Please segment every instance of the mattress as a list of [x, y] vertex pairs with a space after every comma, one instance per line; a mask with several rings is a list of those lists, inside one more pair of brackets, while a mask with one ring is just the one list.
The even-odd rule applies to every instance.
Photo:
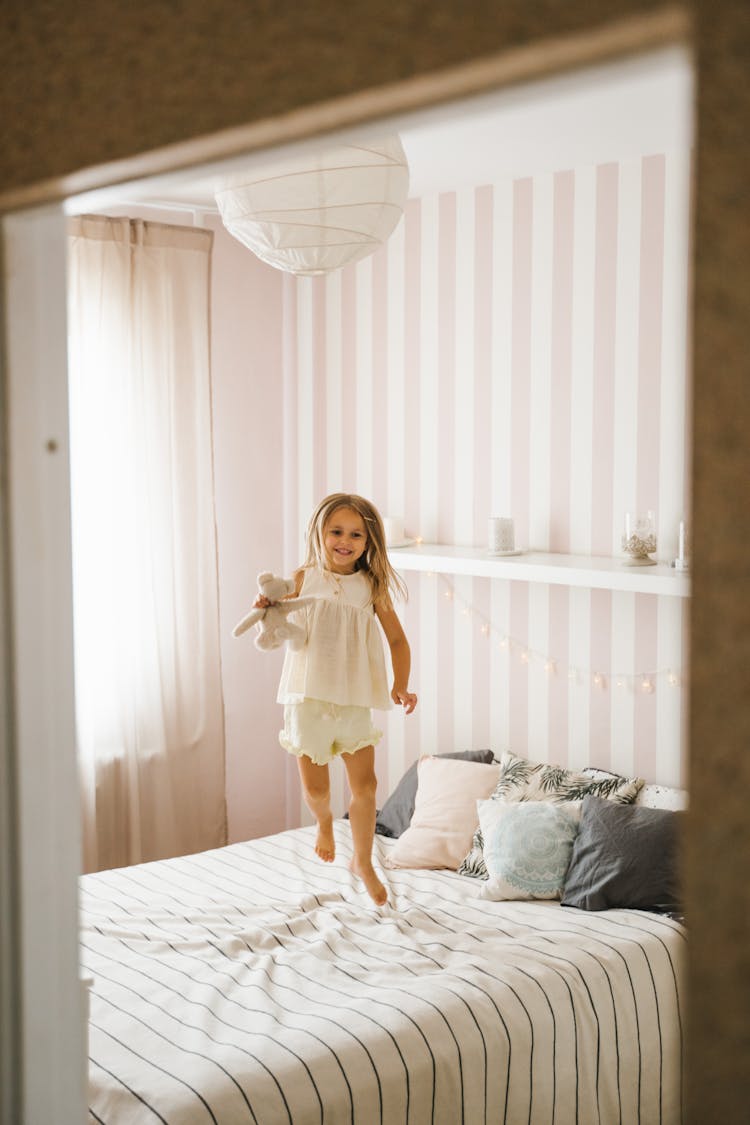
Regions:
[[482, 901], [477, 882], [448, 871], [390, 870], [382, 863], [393, 841], [376, 836], [375, 865], [389, 892], [389, 906], [376, 909], [348, 868], [352, 850], [348, 822], [336, 821], [337, 861], [326, 866], [313, 853], [314, 830], [303, 828], [195, 855], [85, 876], [81, 880], [81, 954], [83, 971], [91, 977], [89, 1120], [114, 1125], [129, 1123], [301, 1125], [391, 1125], [521, 1123], [548, 1125], [681, 1121], [685, 930], [674, 918], [630, 910], [585, 912], [551, 903]]

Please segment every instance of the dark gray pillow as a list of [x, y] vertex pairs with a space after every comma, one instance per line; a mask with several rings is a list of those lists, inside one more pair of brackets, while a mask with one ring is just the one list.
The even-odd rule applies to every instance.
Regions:
[[682, 812], [619, 804], [594, 796], [586, 796], [583, 801], [580, 824], [563, 886], [562, 905], [594, 911], [620, 907], [664, 912], [679, 909], [678, 852]]
[[[407, 770], [377, 815], [375, 833], [388, 837], [397, 838], [409, 827], [413, 815], [418, 781], [417, 772], [418, 762], [414, 762]], [[435, 756], [440, 758], [461, 759], [485, 764], [489, 764], [495, 759], [492, 750], [477, 750], [475, 751], [452, 752]]]

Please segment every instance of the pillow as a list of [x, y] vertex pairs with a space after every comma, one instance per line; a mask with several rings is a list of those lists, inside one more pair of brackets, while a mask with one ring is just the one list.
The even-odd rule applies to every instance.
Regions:
[[659, 809], [680, 810], [686, 809], [688, 805], [688, 792], [684, 789], [654, 784], [645, 784], [639, 793], [636, 803], [640, 806]]
[[483, 858], [490, 878], [482, 886], [479, 897], [496, 901], [513, 900], [560, 899], [578, 828], [581, 804], [570, 802], [557, 804], [549, 802], [507, 802], [500, 800], [478, 801], [479, 820], [484, 842]]
[[[589, 794], [600, 796], [619, 803], [630, 803], [635, 800], [644, 780], [638, 778], [628, 778], [599, 771], [591, 771], [592, 777], [583, 772], [544, 763], [534, 763], [507, 751], [502, 754], [500, 779], [491, 799], [501, 799], [509, 802], [530, 801], [566, 802], [581, 801]], [[480, 826], [474, 836], [471, 848], [459, 867], [459, 873], [474, 878], [487, 879], [487, 871], [483, 857], [483, 840]]]
[[478, 821], [476, 802], [489, 796], [497, 783], [500, 767], [496, 764], [487, 764], [433, 757], [424, 757], [419, 760], [417, 772], [418, 781], [414, 811], [410, 826], [404, 831], [385, 859], [386, 866], [393, 868], [457, 868], [470, 843]]
[[534, 763], [506, 751], [501, 758], [501, 775], [495, 795], [511, 801], [539, 800], [560, 802], [567, 801], [582, 801], [586, 795], [593, 794], [623, 803], [632, 803], [645, 782], [639, 778], [625, 778], [620, 775], [600, 770], [588, 769], [575, 770], [544, 763]]
[[563, 888], [562, 905], [593, 911], [619, 907], [663, 912], [679, 908], [678, 877], [678, 837], [683, 813], [634, 805], [622, 806], [592, 795], [583, 800], [580, 824]]
[[[397, 838], [408, 828], [412, 818], [417, 790], [417, 769], [418, 763], [414, 762], [407, 770], [377, 815], [375, 832], [381, 835]], [[487, 764], [492, 763], [494, 758], [492, 750], [483, 750], [456, 752], [438, 755], [436, 757], [477, 762]]]

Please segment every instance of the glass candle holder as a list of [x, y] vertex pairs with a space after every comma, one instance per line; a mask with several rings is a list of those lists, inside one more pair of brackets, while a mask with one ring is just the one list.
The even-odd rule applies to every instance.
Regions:
[[654, 513], [649, 511], [644, 514], [638, 514], [627, 511], [625, 518], [624, 532], [622, 538], [623, 561], [624, 565], [642, 566], [649, 565], [656, 565], [656, 560], [649, 557], [657, 548]]

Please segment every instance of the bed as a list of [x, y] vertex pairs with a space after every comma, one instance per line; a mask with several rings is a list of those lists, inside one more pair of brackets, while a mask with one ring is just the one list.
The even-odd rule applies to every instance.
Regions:
[[635, 909], [581, 910], [552, 901], [488, 901], [480, 898], [478, 881], [449, 870], [392, 869], [386, 862], [399, 841], [376, 835], [374, 860], [390, 896], [387, 908], [375, 908], [347, 867], [353, 849], [347, 820], [335, 821], [337, 861], [325, 866], [313, 855], [313, 829], [302, 828], [196, 855], [82, 877], [82, 964], [90, 979], [90, 1121], [116, 1125], [128, 1123], [302, 1125], [384, 1125], [536, 1123], [678, 1123], [681, 1119], [685, 930], [677, 917]]

